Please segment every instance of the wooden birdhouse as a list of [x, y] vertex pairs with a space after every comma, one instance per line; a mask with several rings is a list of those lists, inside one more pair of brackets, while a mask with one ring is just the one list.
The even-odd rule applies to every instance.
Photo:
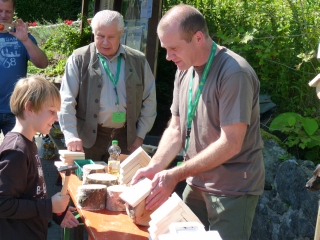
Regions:
[[316, 87], [316, 90], [317, 96], [320, 100], [320, 75], [319, 73], [316, 77], [309, 82], [309, 86], [312, 87]]

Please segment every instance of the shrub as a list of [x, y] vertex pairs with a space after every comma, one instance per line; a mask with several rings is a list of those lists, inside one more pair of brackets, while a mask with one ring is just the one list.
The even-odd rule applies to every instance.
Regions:
[[17, 16], [27, 22], [34, 22], [36, 21], [41, 23], [50, 22], [54, 22], [58, 19], [71, 19], [76, 20], [79, 13], [81, 12], [82, 0], [70, 0], [66, 1], [56, 0], [20, 0], [16, 2], [16, 10]]

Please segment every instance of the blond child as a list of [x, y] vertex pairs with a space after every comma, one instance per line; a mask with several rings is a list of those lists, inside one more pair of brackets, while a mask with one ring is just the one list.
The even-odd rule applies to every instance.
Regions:
[[[1, 239], [47, 239], [48, 220], [53, 219], [64, 227], [74, 227], [78, 225], [78, 222], [67, 208], [70, 199], [69, 195], [61, 196], [59, 192], [50, 198], [47, 198], [45, 182], [41, 162], [38, 153], [36, 145], [33, 140], [34, 136], [37, 132], [45, 134], [48, 134], [52, 125], [57, 119], [57, 111], [59, 111], [61, 102], [59, 91], [52, 83], [41, 77], [32, 77], [19, 80], [16, 84], [10, 100], [10, 107], [12, 112], [16, 117], [16, 123], [14, 128], [5, 137], [0, 147], [0, 233]], [[56, 213], [63, 213], [62, 217], [58, 218]]]

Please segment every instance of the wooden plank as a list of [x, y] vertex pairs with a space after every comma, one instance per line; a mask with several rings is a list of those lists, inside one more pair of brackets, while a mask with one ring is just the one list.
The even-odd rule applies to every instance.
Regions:
[[54, 165], [58, 168], [59, 168], [67, 165], [61, 161], [54, 161]]
[[320, 74], [319, 74], [308, 83], [310, 87], [316, 87], [318, 83], [318, 82], [320, 79]]
[[82, 157], [86, 156], [84, 154], [84, 152], [77, 152], [71, 151], [64, 149], [62, 149], [58, 151], [60, 155], [61, 156], [66, 158], [68, 157], [72, 157], [76, 159], [78, 157]]
[[174, 214], [169, 216], [171, 217], [169, 218], [158, 227], [158, 229], [153, 233], [157, 236], [161, 234], [164, 234], [169, 232], [169, 228], [170, 224], [176, 222], [180, 222], [184, 221], [184, 218], [179, 214]]
[[[141, 147], [139, 147], [132, 153], [122, 162], [121, 162], [120, 166], [123, 170], [124, 169], [128, 166], [126, 165], [130, 166], [132, 164], [140, 163], [141, 162], [145, 164], [148, 163], [150, 162], [151, 158]], [[145, 166], [147, 165], [143, 165]]]
[[197, 222], [201, 224], [202, 225], [203, 225], [196, 215], [192, 214], [194, 215], [191, 215], [187, 213], [185, 211], [181, 214], [184, 219], [188, 222]]
[[201, 223], [201, 222], [198, 218], [191, 210], [181, 199], [175, 192], [172, 195], [172, 197], [176, 199], [178, 202], [178, 203], [180, 206], [184, 211], [186, 213], [185, 216], [188, 216], [188, 219], [185, 220], [189, 221], [193, 221]]
[[[133, 164], [129, 167], [131, 168], [126, 168], [124, 169], [120, 168], [120, 174], [123, 178], [124, 179], [129, 175], [133, 176], [133, 175], [136, 171], [142, 167], [140, 163], [136, 163], [138, 164]], [[134, 172], [133, 174], [130, 172]]]
[[152, 239], [156, 240], [158, 235], [168, 233], [169, 231], [169, 225], [174, 222], [197, 222], [202, 225], [201, 221], [198, 218], [182, 200], [176, 193], [173, 193], [169, 199], [158, 208], [155, 212], [151, 214], [151, 221], [149, 222], [150, 226], [148, 230]]
[[[161, 234], [166, 233], [169, 231], [169, 225], [173, 222], [179, 222], [183, 220], [184, 220], [181, 214], [183, 213], [183, 209], [179, 208], [181, 207], [176, 207], [177, 210], [172, 211], [170, 214], [161, 219], [155, 226], [156, 226], [154, 232], [153, 230], [153, 234], [157, 235]], [[150, 234], [152, 233], [149, 230]]]
[[131, 182], [132, 178], [137, 171], [137, 170], [141, 168], [141, 166], [142, 165], [138, 164], [137, 165], [133, 167], [130, 171], [124, 172], [119, 176], [120, 184], [129, 184]]
[[167, 214], [165, 215], [161, 218], [156, 221], [152, 221], [151, 219], [150, 224], [151, 226], [151, 224], [157, 227], [155, 228], [158, 229], [166, 222], [169, 222], [171, 218], [174, 218], [176, 214], [180, 216], [181, 218], [181, 214], [183, 211], [179, 205], [176, 205], [175, 207], [171, 209], [171, 211]]
[[151, 180], [147, 179], [149, 178], [145, 178], [134, 184], [136, 185], [131, 186], [125, 190], [121, 195], [120, 193], [120, 198], [131, 206], [134, 207], [138, 205], [141, 201], [142, 199], [146, 198], [149, 194], [151, 190]]
[[154, 221], [156, 223], [171, 212], [171, 210], [177, 206], [178, 206], [178, 203], [176, 198], [169, 197], [167, 201], [166, 201], [154, 212], [150, 216], [152, 220], [150, 221]]

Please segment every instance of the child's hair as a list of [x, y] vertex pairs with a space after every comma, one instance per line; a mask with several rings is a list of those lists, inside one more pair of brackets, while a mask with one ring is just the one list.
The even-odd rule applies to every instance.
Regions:
[[35, 76], [31, 77], [25, 78], [19, 80], [16, 84], [13, 92], [10, 99], [10, 107], [13, 114], [20, 119], [25, 119], [23, 114], [25, 109], [26, 102], [30, 101], [32, 109], [37, 113], [41, 109], [43, 105], [47, 103], [51, 104], [56, 107], [60, 111], [61, 99], [60, 94], [58, 89], [55, 85], [44, 78], [39, 76]]

